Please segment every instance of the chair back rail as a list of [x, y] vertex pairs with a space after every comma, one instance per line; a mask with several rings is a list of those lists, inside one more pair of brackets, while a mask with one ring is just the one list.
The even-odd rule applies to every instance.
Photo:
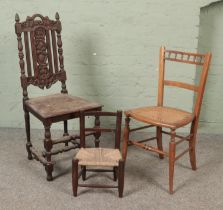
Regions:
[[[170, 50], [166, 50], [165, 47], [161, 47], [160, 50], [159, 76], [158, 98], [158, 106], [163, 106], [164, 94], [164, 86], [172, 86], [182, 88], [193, 91], [197, 93], [196, 100], [193, 112], [194, 112], [196, 120], [197, 119], [198, 120], [204, 92], [206, 82], [210, 63], [212, 57], [211, 53], [204, 54], [185, 52]], [[198, 86], [182, 82], [177, 81], [167, 80], [164, 79], [165, 73], [165, 61], [179, 62], [183, 63], [188, 64], [198, 65], [202, 67], [202, 71], [200, 79]]]
[[[62, 28], [58, 12], [55, 16], [56, 20], [50, 20], [47, 16], [45, 17], [39, 14], [35, 14], [30, 17], [28, 16], [25, 21], [21, 22], [18, 14], [16, 14], [15, 19], [15, 32], [17, 36], [18, 44], [19, 57], [19, 61], [21, 73], [21, 85], [23, 89], [23, 95], [25, 100], [28, 99], [27, 87], [30, 85], [36, 86], [42, 89], [49, 88], [59, 80], [62, 84], [62, 93], [67, 93], [65, 81], [66, 81], [66, 73], [64, 69], [63, 56], [62, 42], [61, 37], [61, 32]], [[25, 57], [24, 55], [23, 48], [25, 51]]]
[[[116, 149], [120, 149], [121, 130], [122, 116], [122, 111], [112, 112], [93, 111], [86, 112], [82, 111], [80, 113], [80, 145], [81, 147], [85, 147], [85, 132], [89, 131], [102, 132], [114, 132], [115, 134], [115, 147]], [[86, 128], [85, 125], [85, 119], [86, 115], [88, 117], [103, 117], [101, 116], [108, 117], [115, 117], [116, 119], [116, 123], [115, 128], [104, 128], [99, 125], [99, 126], [91, 128]]]

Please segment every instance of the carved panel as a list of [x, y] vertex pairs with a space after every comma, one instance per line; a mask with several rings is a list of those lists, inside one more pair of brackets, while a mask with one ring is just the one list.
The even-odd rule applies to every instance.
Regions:
[[[63, 86], [65, 86], [66, 74], [63, 65], [62, 44], [60, 32], [61, 32], [61, 24], [58, 13], [56, 13], [56, 20], [50, 20], [47, 16], [45, 17], [39, 14], [36, 14], [31, 17], [28, 16], [24, 22], [20, 22], [19, 16], [16, 14], [15, 21], [16, 19], [15, 30], [16, 34], [17, 34], [20, 63], [21, 73], [21, 79], [22, 87], [25, 88], [31, 84], [37, 86], [42, 89], [46, 88], [50, 88], [52, 84], [56, 83], [57, 81], [61, 81]], [[25, 67], [23, 58], [22, 35], [24, 32], [24, 39], [26, 54], [26, 61], [24, 62], [30, 63], [28, 70], [28, 77], [25, 73]], [[58, 62], [57, 49], [59, 54], [60, 69], [58, 72]], [[57, 33], [58, 43], [56, 41], [55, 31]], [[66, 92], [66, 88], [63, 87], [63, 92]], [[30, 51], [28, 46], [32, 47]], [[33, 64], [31, 68], [31, 63]]]
[[34, 32], [34, 42], [32, 46], [35, 49], [32, 49], [33, 53], [35, 53], [36, 59], [36, 63], [34, 71], [35, 79], [33, 84], [38, 86], [43, 89], [46, 86], [48, 89], [55, 81], [54, 80], [53, 73], [49, 71], [49, 64], [46, 39], [46, 32], [45, 28], [41, 27], [37, 27]]

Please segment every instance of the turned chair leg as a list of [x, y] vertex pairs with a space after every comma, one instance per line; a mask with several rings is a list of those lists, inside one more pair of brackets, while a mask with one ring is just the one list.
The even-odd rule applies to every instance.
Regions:
[[119, 160], [118, 173], [118, 185], [119, 197], [121, 198], [123, 197], [124, 181], [124, 170], [125, 164], [124, 160]]
[[[68, 136], [69, 135], [68, 130], [68, 123], [66, 119], [64, 122], [64, 132], [63, 136]], [[68, 142], [67, 143], [66, 141], [65, 146], [68, 146]]]
[[26, 147], [28, 154], [28, 158], [29, 160], [33, 159], [32, 154], [30, 148], [31, 147], [32, 147], [31, 141], [30, 138], [30, 117], [29, 112], [25, 111], [24, 113], [25, 121], [26, 134], [27, 140]]
[[129, 127], [130, 119], [131, 118], [127, 117], [125, 119], [125, 124], [123, 138], [123, 159], [126, 160], [127, 156], [128, 145], [129, 137]]
[[[156, 131], [157, 143], [158, 149], [161, 151], [163, 151], [162, 140], [162, 128], [160, 127], [156, 127]], [[162, 159], [164, 158], [164, 155], [163, 154], [159, 154], [159, 158]]]
[[46, 151], [45, 159], [46, 157], [47, 165], [46, 163], [45, 168], [47, 175], [47, 179], [48, 181], [52, 181], [53, 179], [52, 175], [53, 169], [53, 163], [51, 161], [51, 150], [53, 146], [53, 143], [52, 142], [50, 129], [51, 125], [50, 124], [46, 124], [44, 125], [45, 131], [44, 147]]
[[78, 161], [80, 160], [76, 159], [73, 159], [72, 162], [72, 180], [73, 196], [77, 197], [75, 196], [77, 196], [78, 184]]
[[86, 166], [81, 166], [82, 170], [81, 176], [82, 174], [82, 180], [85, 181], [86, 179]]
[[171, 140], [169, 144], [169, 190], [170, 194], [173, 194], [173, 183], [174, 173], [175, 157], [175, 147], [176, 149], [175, 140], [175, 134], [176, 136], [175, 130], [171, 130]]

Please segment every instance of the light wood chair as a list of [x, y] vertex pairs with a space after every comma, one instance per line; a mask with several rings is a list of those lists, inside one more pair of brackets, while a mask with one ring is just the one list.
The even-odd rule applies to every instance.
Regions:
[[[80, 117], [80, 138], [81, 148], [78, 152], [75, 157], [72, 161], [72, 176], [73, 194], [76, 198], [77, 192], [78, 187], [103, 188], [118, 188], [119, 193], [119, 197], [123, 197], [124, 179], [124, 161], [120, 152], [120, 141], [121, 131], [122, 113], [121, 111], [113, 112], [98, 112], [93, 111], [89, 112], [81, 112]], [[99, 132], [115, 132], [115, 141], [114, 148], [85, 148], [85, 133], [90, 131]], [[78, 180], [81, 175], [84, 182], [86, 179], [86, 171], [97, 172], [112, 172], [114, 176], [114, 181], [118, 180], [118, 186], [110, 185], [83, 184], [78, 184]], [[116, 128], [114, 129], [107, 128], [103, 128], [99, 126], [92, 128], [85, 128], [85, 116], [111, 117], [116, 117]], [[81, 166], [81, 170], [78, 174], [78, 166]]]
[[[20, 77], [23, 96], [23, 104], [27, 142], [26, 147], [28, 154], [28, 159], [30, 160], [34, 158], [44, 165], [47, 175], [47, 180], [49, 181], [53, 180], [52, 174], [55, 162], [54, 163], [51, 156], [74, 149], [79, 148], [79, 143], [75, 140], [80, 138], [78, 135], [69, 135], [68, 130], [68, 120], [78, 118], [80, 110], [91, 111], [98, 111], [102, 109], [102, 105], [84, 99], [79, 97], [69, 95], [66, 86], [66, 80], [67, 78], [64, 66], [64, 61], [62, 45], [61, 32], [62, 28], [58, 13], [56, 13], [55, 20], [52, 20], [39, 14], [35, 14], [30, 17], [28, 16], [25, 21], [21, 21], [17, 13], [15, 17], [15, 32], [17, 36], [18, 44], [18, 49], [19, 63], [21, 75]], [[45, 151], [40, 151], [33, 147], [30, 136], [30, 113], [42, 122], [45, 130], [44, 147]], [[60, 82], [62, 87], [60, 93], [37, 97], [33, 98], [29, 98], [28, 93], [28, 87], [31, 85], [44, 89], [44, 88], [48, 89], [54, 84]], [[64, 130], [63, 137], [56, 139], [52, 139], [50, 129], [53, 123], [57, 123], [58, 122], [63, 122], [64, 126]], [[95, 135], [95, 145], [99, 147], [99, 133], [90, 133], [87, 135]], [[52, 147], [57, 144], [62, 144], [63, 146], [57, 149]], [[96, 125], [100, 123], [99, 119], [95, 120]]]
[[[165, 156], [169, 157], [169, 191], [172, 195], [173, 189], [174, 165], [176, 161], [186, 153], [189, 152], [191, 165], [193, 170], [196, 170], [196, 160], [195, 151], [197, 128], [198, 130], [199, 117], [203, 96], [211, 58], [211, 53], [205, 54], [201, 54], [167, 50], [161, 46], [160, 51], [159, 78], [158, 95], [158, 101], [157, 106], [147, 107], [143, 107], [129, 110], [124, 112], [126, 116], [125, 123], [124, 134], [123, 157], [126, 160], [128, 145], [133, 145], [146, 150], [158, 153], [161, 160]], [[166, 80], [164, 79], [165, 67], [165, 61], [179, 62], [189, 64], [197, 65], [202, 67], [202, 72], [198, 86], [181, 82]], [[163, 105], [164, 97], [164, 86], [170, 86], [182, 88], [196, 92], [196, 100], [193, 112], [191, 113], [177, 108], [167, 107]], [[130, 132], [136, 131], [142, 129], [148, 128], [151, 127], [156, 127], [156, 136], [151, 138], [139, 141], [130, 141], [129, 136]], [[176, 134], [176, 129], [184, 126], [191, 123], [190, 135], [184, 137]], [[163, 151], [162, 140], [162, 135], [163, 133], [171, 136], [168, 152]], [[138, 128], [130, 129], [129, 124], [131, 118], [150, 125], [148, 125]], [[176, 146], [184, 141], [188, 141], [189, 147], [184, 151], [177, 155], [176, 154]], [[147, 141], [154, 140], [157, 139], [157, 148], [156, 148], [143, 143]], [[161, 128], [169, 128], [171, 132], [166, 132]]]

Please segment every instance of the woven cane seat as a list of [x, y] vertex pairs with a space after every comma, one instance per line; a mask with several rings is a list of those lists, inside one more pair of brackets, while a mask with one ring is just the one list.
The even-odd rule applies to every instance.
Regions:
[[119, 150], [118, 149], [100, 148], [81, 148], [78, 152], [75, 158], [79, 160], [79, 165], [86, 166], [118, 166], [119, 160], [121, 159], [121, 155]]
[[169, 107], [153, 106], [151, 107], [143, 107], [130, 110], [129, 110], [125, 112], [126, 116], [128, 116], [140, 121], [150, 124], [163, 127], [174, 129], [186, 125], [191, 122], [194, 118], [194, 114], [178, 109]]
[[48, 118], [67, 114], [79, 112], [81, 110], [88, 110], [98, 108], [102, 106], [97, 103], [88, 101], [84, 99], [66, 94], [53, 94], [51, 95], [38, 97], [25, 101], [25, 105], [30, 108], [30, 110], [38, 115], [42, 118]]

